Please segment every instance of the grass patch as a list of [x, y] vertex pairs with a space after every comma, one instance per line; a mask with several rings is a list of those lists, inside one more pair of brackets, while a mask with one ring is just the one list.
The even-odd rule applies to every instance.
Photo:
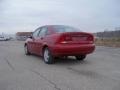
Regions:
[[100, 46], [104, 46], [115, 47], [120, 47], [120, 38], [99, 38], [95, 40], [96, 45]]

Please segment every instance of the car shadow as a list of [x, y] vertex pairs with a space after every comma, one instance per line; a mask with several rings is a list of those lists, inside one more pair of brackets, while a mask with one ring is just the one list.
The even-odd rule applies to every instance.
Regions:
[[[48, 64], [51, 65], [58, 65], [62, 66], [67, 65], [69, 66], [74, 65], [83, 65], [90, 64], [90, 61], [86, 59], [88, 58], [84, 59], [86, 60], [80, 61], [75, 59], [74, 57], [70, 56], [71, 57], [63, 58], [64, 57], [56, 58], [54, 59], [54, 63], [52, 64]], [[42, 60], [40, 61], [44, 62], [43, 59], [43, 57], [36, 55], [29, 55], [35, 58], [37, 59], [35, 60]]]
[[58, 65], [77, 65], [84, 64], [88, 64], [91, 63], [86, 60], [88, 59], [86, 59], [82, 61], [76, 60], [76, 59], [72, 57], [67, 57], [69, 58], [63, 58], [55, 59], [55, 64]]

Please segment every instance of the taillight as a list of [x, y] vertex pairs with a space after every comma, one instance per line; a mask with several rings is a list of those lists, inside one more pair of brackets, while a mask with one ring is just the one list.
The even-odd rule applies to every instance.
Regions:
[[59, 39], [57, 43], [68, 43], [68, 41], [72, 41], [72, 37], [70, 36], [62, 35]]
[[87, 40], [91, 43], [94, 43], [94, 36], [88, 36]]
[[58, 43], [58, 44], [64, 41], [64, 38], [61, 36], [60, 36], [57, 41], [56, 43]]
[[87, 40], [89, 41], [93, 41], [93, 37], [92, 36], [88, 36]]

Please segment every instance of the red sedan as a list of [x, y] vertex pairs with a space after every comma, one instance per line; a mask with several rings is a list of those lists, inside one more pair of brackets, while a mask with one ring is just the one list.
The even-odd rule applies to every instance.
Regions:
[[71, 56], [75, 56], [77, 60], [83, 60], [85, 59], [87, 54], [89, 54], [93, 52], [95, 48], [94, 40], [94, 36], [92, 34], [88, 33], [82, 32], [78, 29], [69, 26], [59, 25], [48, 25], [37, 28], [35, 31], [34, 31], [31, 37], [27, 39], [24, 46], [26, 55], [33, 54], [39, 55], [43, 56], [44, 60], [45, 63], [50, 64], [54, 62], [54, 58], [57, 57]]

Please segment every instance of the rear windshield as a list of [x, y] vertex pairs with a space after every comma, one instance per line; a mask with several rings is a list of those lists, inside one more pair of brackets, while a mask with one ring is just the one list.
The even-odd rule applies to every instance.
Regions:
[[53, 29], [55, 33], [59, 33], [68, 32], [80, 32], [80, 30], [76, 28], [68, 26], [52, 26]]

